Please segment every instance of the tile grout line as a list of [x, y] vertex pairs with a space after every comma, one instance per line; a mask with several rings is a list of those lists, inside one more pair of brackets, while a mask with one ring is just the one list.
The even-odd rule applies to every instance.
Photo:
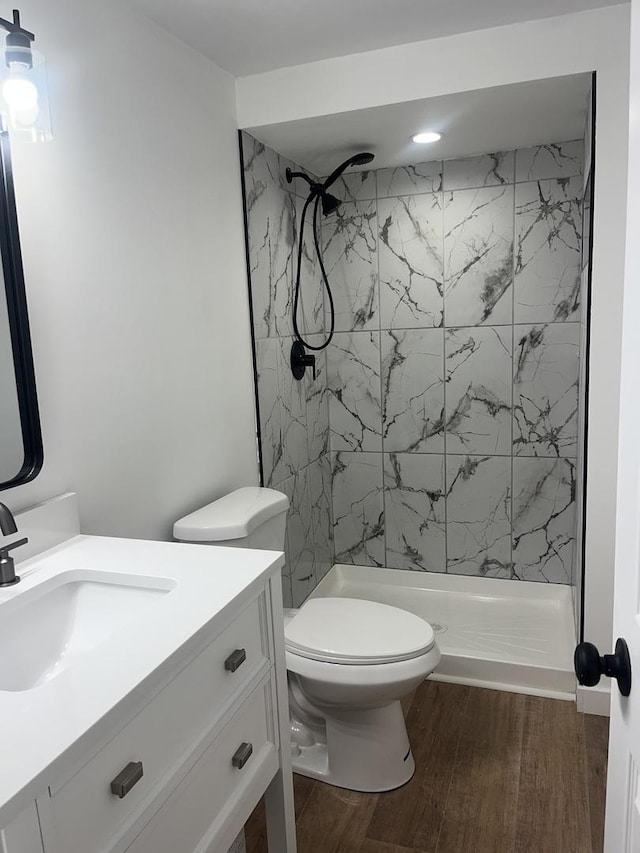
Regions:
[[442, 285], [442, 316], [443, 392], [442, 414], [443, 418], [443, 444], [442, 477], [444, 504], [444, 573], [449, 574], [449, 566], [448, 562], [449, 556], [448, 500], [447, 443], [447, 373], [446, 340], [447, 332], [446, 319], [445, 286], [446, 279], [445, 268], [445, 203], [444, 180], [444, 161], [440, 161], [440, 171], [441, 175], [440, 186], [441, 219]]
[[510, 565], [509, 580], [516, 580], [513, 552], [514, 496], [514, 444], [515, 422], [515, 315], [516, 293], [516, 237], [517, 233], [516, 202], [516, 189], [518, 149], [514, 149], [513, 176], [514, 180], [513, 191], [513, 203], [512, 222], [513, 232], [512, 255], [512, 266], [511, 347], [511, 415], [510, 478], [510, 489], [511, 493], [510, 506]]
[[378, 352], [380, 399], [380, 467], [382, 500], [383, 548], [383, 566], [388, 569], [387, 546], [387, 498], [385, 484], [385, 453], [384, 430], [383, 366], [382, 347], [382, 316], [380, 274], [380, 239], [379, 216], [378, 170], [373, 170], [375, 185], [374, 201], [375, 207], [376, 282], [378, 305]]
[[[329, 507], [329, 539], [328, 544], [330, 568], [335, 564], [335, 538], [333, 480], [333, 469], [331, 419], [331, 393], [330, 386], [329, 353], [331, 343], [325, 349], [325, 386], [324, 390], [327, 428], [327, 436], [324, 457], [326, 455], [325, 472], [322, 476], [324, 489], [324, 477], [328, 475], [328, 487], [327, 491]], [[323, 331], [326, 336], [326, 297], [324, 284], [320, 273], [320, 282], [322, 289], [322, 307]], [[321, 222], [319, 241], [323, 254], [325, 247], [325, 235], [324, 222]], [[319, 268], [319, 263], [316, 256], [316, 263]]]
[[[330, 528], [330, 536], [329, 547], [331, 562], [334, 566], [336, 557], [335, 533], [334, 489], [333, 485], [334, 481], [333, 472], [334, 461], [333, 438], [331, 420], [331, 402], [332, 398], [331, 387], [330, 360], [330, 350], [332, 343], [326, 349], [325, 360], [326, 382], [327, 436], [326, 455], [328, 460], [329, 494]], [[321, 248], [324, 254], [326, 243], [326, 232], [324, 218], [321, 222], [320, 235], [319, 239]], [[324, 332], [326, 335], [326, 305], [324, 282], [320, 278], [323, 292], [323, 320]]]

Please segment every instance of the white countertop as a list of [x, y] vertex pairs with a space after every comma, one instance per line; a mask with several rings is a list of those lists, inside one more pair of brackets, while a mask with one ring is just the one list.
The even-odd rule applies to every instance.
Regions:
[[170, 592], [141, 613], [140, 619], [127, 625], [127, 632], [117, 632], [87, 655], [46, 683], [25, 691], [0, 691], [0, 827], [4, 826], [45, 788], [63, 768], [74, 761], [125, 714], [164, 676], [169, 665], [174, 666], [181, 650], [186, 655], [192, 645], [218, 632], [216, 622], [222, 627], [228, 607], [241, 595], [248, 601], [273, 571], [284, 564], [283, 554], [275, 552], [79, 535], [22, 563], [17, 568], [22, 580], [16, 586], [0, 589], [0, 615], [3, 602], [20, 595], [60, 573], [74, 570], [105, 572], [165, 579], [175, 585]]

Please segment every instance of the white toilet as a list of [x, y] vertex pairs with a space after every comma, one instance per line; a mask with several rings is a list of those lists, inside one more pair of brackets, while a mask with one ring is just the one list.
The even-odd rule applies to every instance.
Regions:
[[[350, 790], [374, 792], [390, 790], [407, 783], [416, 769], [399, 700], [422, 682], [437, 666], [441, 657], [430, 624], [415, 615], [392, 606], [359, 599], [339, 598], [310, 598], [297, 610], [285, 610], [285, 641], [289, 688], [293, 771]], [[246, 486], [175, 522], [174, 535], [178, 541], [284, 551], [288, 498], [275, 490]]]

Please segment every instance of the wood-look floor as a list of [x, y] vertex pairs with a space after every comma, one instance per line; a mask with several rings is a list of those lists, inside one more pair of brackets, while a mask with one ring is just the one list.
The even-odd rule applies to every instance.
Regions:
[[[417, 772], [409, 783], [396, 791], [382, 794], [363, 794], [339, 789], [295, 775], [298, 853], [601, 853], [603, 842], [604, 801], [608, 732], [608, 719], [578, 714], [573, 703], [435, 682], [426, 682], [404, 703]], [[267, 853], [263, 808], [260, 803], [246, 828], [247, 853]]]

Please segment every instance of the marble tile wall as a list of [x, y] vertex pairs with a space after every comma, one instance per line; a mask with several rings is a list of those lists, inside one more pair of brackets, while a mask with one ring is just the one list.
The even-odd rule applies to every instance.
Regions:
[[[283, 583], [285, 606], [299, 606], [333, 564], [333, 526], [331, 510], [331, 467], [329, 453], [329, 405], [326, 352], [318, 353], [316, 361], [317, 377], [314, 382], [310, 372], [299, 382], [295, 380], [288, 365], [293, 341], [292, 312], [298, 229], [302, 218], [306, 185], [299, 179], [288, 185], [285, 176], [286, 166], [297, 167], [246, 133], [241, 133], [242, 145], [247, 244], [259, 414], [262, 484], [286, 493], [291, 503], [287, 524], [286, 555]], [[324, 299], [312, 246], [312, 233], [307, 215], [303, 244], [299, 325], [311, 344], [318, 345], [323, 341]]]
[[573, 141], [462, 159], [346, 175], [335, 193], [345, 201], [337, 214], [325, 221], [323, 238], [338, 305], [337, 334], [327, 353], [327, 381], [335, 562], [570, 584], [574, 565], [576, 517], [576, 464], [580, 449], [578, 410], [582, 304], [581, 265], [583, 141]]
[[[336, 333], [331, 346], [317, 357], [318, 379], [293, 380], [288, 364], [293, 329], [291, 320], [296, 242], [307, 185], [285, 183], [284, 171], [289, 162], [243, 132], [245, 197], [264, 485], [282, 490], [291, 498], [284, 583], [286, 602], [298, 606], [335, 562], [558, 583], [571, 583], [575, 551], [577, 462], [580, 443], [578, 406], [581, 336], [582, 141], [567, 142], [455, 160], [347, 174], [333, 188], [344, 204], [323, 223], [322, 244], [336, 305]], [[305, 226], [300, 324], [312, 343], [321, 342], [328, 318], [309, 226]]]

